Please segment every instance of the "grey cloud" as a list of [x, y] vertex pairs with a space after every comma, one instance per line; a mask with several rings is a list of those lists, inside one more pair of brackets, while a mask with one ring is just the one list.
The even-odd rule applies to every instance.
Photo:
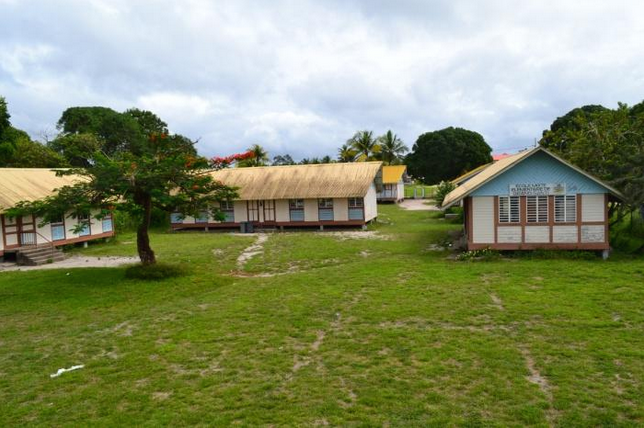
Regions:
[[592, 103], [614, 106], [619, 100], [634, 104], [644, 98], [644, 54], [640, 45], [644, 37], [643, 7], [636, 1], [609, 3], [596, 1], [575, 2], [441, 1], [414, 0], [391, 2], [385, 0], [240, 2], [194, 0], [183, 2], [106, 1], [98, 0], [53, 2], [0, 0], [0, 93], [8, 98], [14, 123], [36, 136], [44, 129], [52, 130], [63, 109], [77, 105], [105, 105], [121, 110], [134, 106], [156, 111], [175, 131], [200, 140], [199, 148], [206, 155], [221, 155], [240, 150], [253, 143], [264, 144], [272, 154], [289, 153], [299, 158], [332, 154], [357, 129], [373, 129], [379, 133], [393, 128], [410, 147], [420, 133], [449, 126], [461, 126], [478, 131], [499, 151], [529, 146], [553, 120], [575, 106]]

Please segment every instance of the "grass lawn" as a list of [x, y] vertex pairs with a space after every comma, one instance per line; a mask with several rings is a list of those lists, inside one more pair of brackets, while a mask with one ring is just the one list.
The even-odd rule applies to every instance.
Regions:
[[[624, 257], [595, 261], [514, 259], [485, 262], [456, 262], [431, 247], [455, 227], [424, 211], [403, 211], [394, 205], [380, 206], [382, 224], [373, 227], [383, 239], [352, 239], [332, 234], [311, 232], [274, 234], [263, 244], [263, 250], [238, 271], [237, 258], [257, 238], [249, 236], [198, 233], [154, 234], [151, 240], [160, 260], [190, 264], [191, 276], [158, 282], [124, 280], [124, 269], [78, 269], [0, 273], [0, 425], [184, 425], [188, 424], [301, 425], [557, 425], [634, 426], [644, 424], [644, 260]], [[134, 255], [134, 237], [125, 233], [112, 243], [91, 246], [82, 253], [97, 255]], [[50, 378], [57, 369], [83, 363], [85, 368]]]
[[405, 190], [405, 198], [409, 199], [414, 198], [414, 189], [418, 189], [417, 192], [421, 192], [420, 188], [424, 189], [425, 193], [425, 198], [430, 199], [432, 198], [436, 189], [436, 185], [413, 184], [405, 184], [404, 188]]

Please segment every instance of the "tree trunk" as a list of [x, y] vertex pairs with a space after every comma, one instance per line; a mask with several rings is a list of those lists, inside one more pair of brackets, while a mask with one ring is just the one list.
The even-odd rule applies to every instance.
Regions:
[[149, 235], [149, 228], [151, 221], [152, 206], [151, 201], [151, 196], [147, 193], [142, 192], [135, 196], [135, 202], [143, 208], [143, 215], [137, 231], [137, 249], [142, 264], [147, 265], [151, 265], [156, 263], [156, 260], [154, 252], [150, 246]]

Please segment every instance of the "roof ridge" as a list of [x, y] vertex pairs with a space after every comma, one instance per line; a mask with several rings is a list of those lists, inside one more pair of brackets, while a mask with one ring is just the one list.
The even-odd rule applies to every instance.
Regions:
[[246, 170], [251, 169], [255, 170], [259, 169], [276, 168], [308, 167], [338, 166], [351, 165], [379, 164], [383, 163], [380, 161], [369, 161], [365, 162], [337, 162], [309, 164], [278, 165], [265, 165], [261, 166], [241, 167], [237, 166], [230, 168], [224, 168], [221, 170]]

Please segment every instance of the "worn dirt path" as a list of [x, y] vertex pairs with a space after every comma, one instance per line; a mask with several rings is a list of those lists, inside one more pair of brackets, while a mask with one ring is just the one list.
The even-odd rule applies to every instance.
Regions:
[[116, 267], [129, 264], [138, 263], [140, 258], [136, 257], [114, 257], [108, 256], [100, 257], [78, 256], [72, 256], [62, 261], [53, 263], [36, 266], [19, 266], [14, 263], [0, 263], [0, 272], [15, 271], [43, 270], [50, 269], [81, 268], [110, 267]]
[[440, 211], [440, 208], [434, 205], [432, 200], [425, 199], [406, 199], [402, 202], [398, 204], [400, 207], [407, 210], [413, 210]]
[[268, 234], [257, 234], [257, 238], [255, 242], [250, 246], [245, 249], [240, 255], [237, 260], [237, 269], [242, 270], [248, 261], [259, 254], [263, 253], [263, 247], [264, 243], [268, 240]]

